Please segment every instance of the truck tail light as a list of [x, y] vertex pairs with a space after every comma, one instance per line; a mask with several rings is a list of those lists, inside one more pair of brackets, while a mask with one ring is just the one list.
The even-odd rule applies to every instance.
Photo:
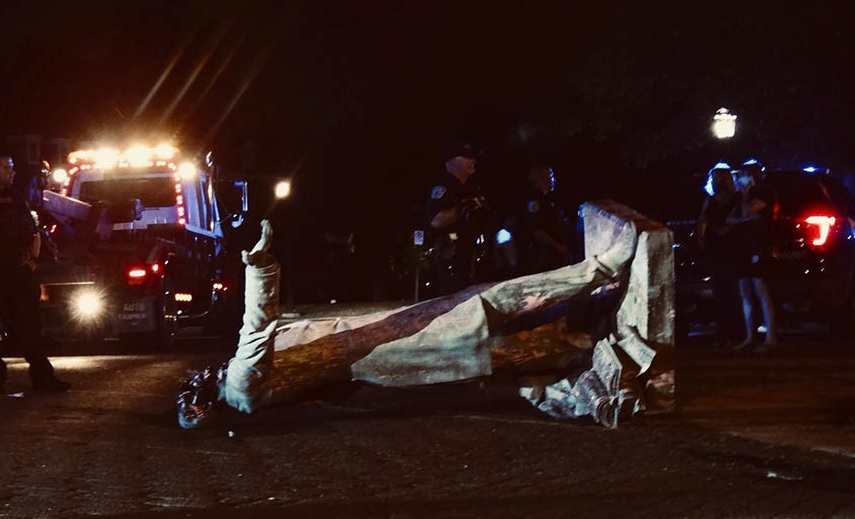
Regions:
[[824, 247], [827, 243], [835, 226], [837, 221], [836, 216], [824, 215], [809, 215], [802, 220], [807, 224], [807, 237], [809, 245], [818, 248]]
[[127, 283], [132, 286], [141, 285], [146, 282], [149, 272], [147, 268], [143, 266], [132, 266], [127, 269], [125, 276]]
[[175, 190], [175, 200], [177, 208], [178, 222], [181, 226], [186, 224], [186, 211], [184, 198], [182, 192], [181, 176], [176, 175]]
[[148, 280], [150, 276], [160, 277], [163, 266], [160, 262], [156, 262], [149, 265], [133, 265], [127, 268], [125, 275], [125, 279], [129, 285], [139, 285], [143, 284]]

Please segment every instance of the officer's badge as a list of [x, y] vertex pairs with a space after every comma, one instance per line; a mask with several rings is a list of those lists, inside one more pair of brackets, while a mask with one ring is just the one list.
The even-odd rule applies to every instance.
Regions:
[[529, 213], [535, 213], [539, 212], [540, 208], [540, 203], [536, 200], [529, 200], [527, 208]]
[[431, 198], [435, 200], [441, 199], [445, 194], [447, 190], [446, 186], [439, 185], [433, 187], [431, 194]]

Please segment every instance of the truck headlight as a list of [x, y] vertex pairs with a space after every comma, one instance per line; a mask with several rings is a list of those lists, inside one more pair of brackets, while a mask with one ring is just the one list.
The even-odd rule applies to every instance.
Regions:
[[79, 318], [84, 320], [88, 320], [96, 318], [102, 313], [104, 305], [102, 296], [94, 290], [87, 290], [77, 293], [74, 297], [72, 303], [72, 308], [75, 315]]

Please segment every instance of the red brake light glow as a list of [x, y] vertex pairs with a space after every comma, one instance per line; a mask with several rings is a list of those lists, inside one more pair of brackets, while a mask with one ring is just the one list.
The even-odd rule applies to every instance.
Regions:
[[808, 224], [811, 231], [809, 239], [811, 246], [820, 247], [826, 244], [830, 235], [831, 230], [834, 226], [836, 222], [836, 218], [833, 216], [821, 215], [810, 215], [803, 220]]
[[128, 285], [138, 285], [142, 284], [145, 280], [148, 274], [147, 268], [142, 267], [130, 267], [126, 272], [126, 277]]

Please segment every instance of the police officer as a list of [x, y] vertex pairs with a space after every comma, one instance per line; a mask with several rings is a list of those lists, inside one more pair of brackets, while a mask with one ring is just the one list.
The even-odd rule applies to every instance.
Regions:
[[[55, 377], [53, 367], [43, 351], [40, 306], [40, 286], [33, 273], [41, 245], [37, 226], [27, 203], [12, 187], [15, 175], [13, 159], [8, 156], [0, 156], [0, 288], [0, 315], [9, 337], [20, 349], [29, 364], [29, 373], [34, 390], [60, 392], [69, 390], [70, 384]], [[0, 387], [5, 383], [7, 374], [5, 363], [0, 358]]]
[[446, 295], [466, 287], [474, 281], [477, 241], [483, 239], [482, 224], [485, 200], [467, 181], [475, 174], [475, 167], [481, 152], [468, 143], [452, 149], [447, 155], [446, 171], [431, 189], [427, 206], [428, 222], [433, 239], [433, 262], [432, 266], [434, 290], [434, 295]]
[[530, 169], [528, 174], [529, 192], [522, 214], [523, 245], [520, 255], [524, 273], [537, 273], [565, 266], [571, 262], [574, 249], [573, 231], [570, 222], [562, 210], [551, 197], [555, 187], [555, 179], [553, 169], [546, 165], [536, 165]]

